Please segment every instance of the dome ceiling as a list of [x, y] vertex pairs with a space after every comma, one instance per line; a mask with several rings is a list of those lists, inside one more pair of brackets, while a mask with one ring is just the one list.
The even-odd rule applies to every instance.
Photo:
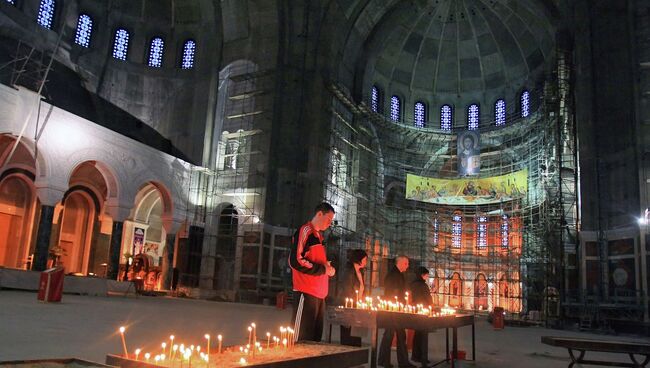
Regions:
[[492, 99], [501, 94], [515, 91], [530, 84], [543, 71], [543, 67], [552, 56], [554, 32], [553, 22], [544, 7], [535, 0], [426, 0], [406, 6], [397, 5], [394, 10], [387, 13], [374, 31], [373, 39], [367, 46], [367, 61], [364, 78], [366, 92], [372, 83], [378, 83], [389, 93], [396, 93], [412, 102], [418, 99], [436, 100], [467, 97], [478, 101]]

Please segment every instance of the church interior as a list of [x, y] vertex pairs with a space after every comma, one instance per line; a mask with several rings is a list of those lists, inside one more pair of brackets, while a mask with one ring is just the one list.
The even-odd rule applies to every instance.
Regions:
[[293, 235], [319, 202], [331, 203], [336, 212], [333, 224], [324, 234], [328, 259], [342, 267], [349, 249], [364, 249], [368, 254], [365, 278], [368, 290], [379, 290], [395, 256], [408, 256], [412, 269], [426, 266], [434, 305], [486, 316], [501, 307], [508, 320], [524, 320], [559, 329], [576, 324], [589, 330], [649, 333], [650, 111], [650, 3], [643, 0], [134, 0], [0, 0], [0, 271], [35, 272], [62, 266], [68, 276], [121, 282], [135, 281], [139, 290], [155, 295], [262, 304], [291, 289], [288, 258]]

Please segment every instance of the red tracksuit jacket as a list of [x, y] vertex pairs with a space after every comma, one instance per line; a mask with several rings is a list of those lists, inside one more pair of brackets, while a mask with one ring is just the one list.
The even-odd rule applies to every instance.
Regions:
[[322, 236], [319, 231], [314, 230], [310, 221], [300, 227], [293, 236], [289, 260], [289, 264], [292, 270], [293, 289], [322, 299], [328, 295], [328, 277], [326, 273], [327, 258]]

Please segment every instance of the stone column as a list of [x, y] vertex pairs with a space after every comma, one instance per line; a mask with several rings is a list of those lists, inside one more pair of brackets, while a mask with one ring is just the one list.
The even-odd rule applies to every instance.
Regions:
[[166, 290], [170, 290], [172, 285], [172, 279], [174, 264], [173, 265], [174, 255], [174, 251], [176, 243], [176, 234], [166, 234], [166, 242], [165, 249], [163, 253], [162, 270], [162, 288]]
[[54, 211], [54, 206], [45, 205], [41, 205], [40, 215], [36, 240], [36, 243], [32, 269], [36, 271], [43, 271], [47, 266], [47, 262], [49, 253], [49, 249]]
[[121, 246], [122, 241], [123, 229], [123, 221], [113, 221], [112, 232], [109, 249], [109, 255], [107, 273], [106, 278], [108, 279], [117, 280], [119, 270], [119, 266]]

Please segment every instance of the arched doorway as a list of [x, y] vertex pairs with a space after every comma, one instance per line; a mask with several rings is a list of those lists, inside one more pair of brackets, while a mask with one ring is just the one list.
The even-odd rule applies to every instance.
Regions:
[[11, 175], [0, 181], [0, 266], [12, 268], [21, 268], [26, 269], [31, 267], [28, 261], [30, 249], [30, 243], [35, 195], [32, 186], [20, 175]]
[[449, 285], [449, 306], [458, 308], [462, 307], [462, 280], [459, 273], [455, 272], [452, 276]]
[[64, 267], [66, 273], [75, 273], [84, 274], [88, 273], [88, 260], [96, 210], [94, 202], [89, 194], [81, 190], [74, 190], [64, 199], [58, 246], [51, 247], [50, 252], [55, 259], [56, 266]]
[[124, 241], [122, 245], [119, 278], [126, 280], [138, 280], [146, 290], [159, 290], [163, 288], [163, 272], [170, 267], [167, 247], [172, 245], [167, 245], [167, 232], [165, 228], [165, 223], [171, 217], [171, 210], [166, 190], [157, 184], [147, 183], [136, 195], [134, 207], [130, 221], [125, 222], [124, 233]]
[[214, 289], [232, 289], [234, 286], [235, 259], [237, 243], [238, 227], [238, 212], [232, 204], [228, 204], [221, 210], [218, 221], [217, 244], [217, 254], [214, 273], [216, 279], [214, 283]]
[[484, 274], [479, 273], [476, 278], [474, 282], [474, 295], [475, 299], [474, 308], [478, 310], [488, 310], [488, 285], [487, 280]]

